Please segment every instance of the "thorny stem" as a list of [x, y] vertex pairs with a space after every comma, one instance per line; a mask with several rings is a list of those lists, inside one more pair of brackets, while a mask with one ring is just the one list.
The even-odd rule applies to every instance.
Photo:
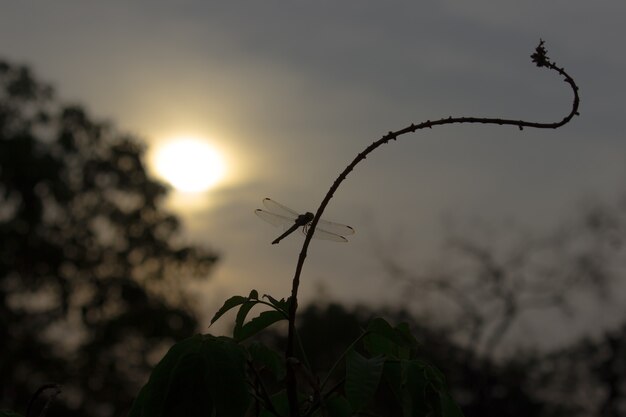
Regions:
[[[353, 160], [336, 179], [325, 196], [315, 214], [314, 218], [309, 227], [298, 260], [292, 284], [291, 300], [289, 314], [289, 321], [288, 338], [285, 356], [288, 359], [294, 356], [294, 344], [295, 322], [297, 307], [297, 295], [300, 282], [300, 278], [309, 245], [317, 225], [326, 207], [336, 191], [352, 170], [372, 152], [380, 146], [408, 133], [412, 133], [422, 129], [451, 124], [489, 124], [517, 126], [521, 131], [524, 127], [543, 129], [556, 129], [568, 123], [574, 116], [579, 114], [578, 110], [580, 101], [577, 86], [574, 80], [563, 68], [559, 67], [548, 58], [544, 46], [545, 41], [541, 40], [531, 57], [533, 62], [539, 67], [545, 67], [556, 72], [564, 77], [564, 81], [569, 84], [573, 92], [574, 96], [571, 110], [563, 119], [557, 122], [547, 123], [531, 122], [519, 120], [496, 118], [468, 117], [450, 117], [432, 121], [428, 120], [418, 124], [413, 124], [397, 131], [391, 131], [378, 140], [372, 143], [360, 153]], [[291, 361], [287, 361], [287, 391], [290, 408], [290, 417], [299, 417], [295, 370], [289, 365]]]

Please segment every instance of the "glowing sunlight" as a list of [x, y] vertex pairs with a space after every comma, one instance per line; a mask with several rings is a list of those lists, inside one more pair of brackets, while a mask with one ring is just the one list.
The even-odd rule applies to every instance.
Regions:
[[206, 191], [221, 181], [225, 174], [224, 157], [213, 147], [202, 139], [186, 137], [182, 137], [169, 140], [155, 150], [154, 163], [157, 174], [179, 191], [190, 193], [197, 193]]

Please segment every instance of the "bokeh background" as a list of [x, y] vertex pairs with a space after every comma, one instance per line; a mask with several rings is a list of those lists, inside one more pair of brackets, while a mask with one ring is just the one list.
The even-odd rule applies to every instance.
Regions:
[[[558, 75], [534, 67], [529, 58], [540, 38], [545, 39], [549, 56], [572, 74], [581, 87], [581, 116], [556, 131], [484, 126], [454, 126], [418, 132], [383, 147], [354, 171], [331, 202], [324, 218], [352, 225], [357, 231], [346, 245], [314, 240], [303, 274], [301, 304], [337, 302], [349, 308], [401, 310], [445, 331], [457, 344], [487, 358], [510, 358], [522, 351], [550, 352], [570, 348], [586, 336], [599, 341], [607, 331], [620, 335], [626, 312], [622, 242], [626, 156], [623, 129], [626, 57], [623, 53], [625, 5], [622, 1], [489, 2], [427, 1], [262, 2], [140, 1], [87, 2], [64, 0], [49, 2], [0, 0], [0, 58], [31, 68], [37, 80], [54, 85], [60, 103], [78, 103], [93, 120], [109, 122], [145, 146], [145, 166], [150, 178], [167, 183], [154, 161], [160, 148], [179, 137], [195, 137], [211, 145], [223, 158], [225, 176], [208, 190], [192, 194], [172, 188], [155, 204], [177, 217], [182, 225], [174, 240], [217, 256], [217, 261], [200, 280], [195, 270], [178, 272], [179, 283], [201, 331], [206, 331], [210, 317], [227, 297], [256, 289], [279, 298], [288, 296], [302, 237], [292, 236], [277, 245], [269, 244], [279, 232], [252, 214], [266, 196], [300, 211], [314, 211], [337, 175], [363, 148], [387, 132], [429, 119], [451, 116], [506, 117], [536, 121], [560, 120], [568, 111], [573, 95]], [[225, 318], [210, 331], [227, 334], [230, 324]]]

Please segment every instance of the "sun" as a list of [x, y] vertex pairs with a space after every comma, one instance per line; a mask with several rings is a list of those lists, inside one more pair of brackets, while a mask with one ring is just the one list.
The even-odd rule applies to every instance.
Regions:
[[224, 158], [218, 151], [205, 140], [185, 137], [168, 140], [155, 151], [154, 163], [157, 174], [179, 191], [189, 193], [198, 193], [206, 191], [223, 179], [225, 172]]

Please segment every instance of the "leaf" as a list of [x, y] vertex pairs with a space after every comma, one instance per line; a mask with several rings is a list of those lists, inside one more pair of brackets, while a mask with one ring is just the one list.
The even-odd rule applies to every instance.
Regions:
[[400, 351], [399, 351], [401, 359], [410, 359], [412, 353], [416, 351], [418, 346], [418, 341], [411, 332], [408, 323], [404, 322], [398, 324], [395, 329], [398, 336], [401, 337], [402, 342], [400, 346]]
[[395, 336], [394, 330], [390, 324], [385, 320], [379, 317], [373, 319], [369, 322], [366, 330], [372, 333], [376, 333], [387, 337], [392, 340]]
[[213, 343], [206, 344], [203, 352], [208, 368], [205, 377], [209, 377], [209, 391], [215, 395], [216, 415], [228, 417], [244, 416], [250, 400], [247, 382], [246, 369], [246, 360], [243, 348], [228, 338], [213, 338]]
[[425, 376], [435, 389], [439, 391], [446, 390], [447, 388], [444, 374], [438, 369], [432, 365], [425, 362], [423, 362]]
[[[275, 394], [270, 397], [270, 399], [273, 407], [280, 416], [285, 416], [289, 415], [289, 405], [286, 390], [282, 390]], [[276, 415], [265, 408], [260, 412], [260, 417], [276, 417]]]
[[417, 342], [410, 332], [407, 323], [402, 323], [394, 328], [382, 318], [376, 318], [371, 321], [366, 329], [368, 333], [364, 338], [364, 344], [367, 351], [372, 355], [384, 355], [389, 358], [398, 359], [409, 359], [412, 351], [416, 348]]
[[444, 375], [435, 367], [429, 363], [417, 360], [410, 360], [402, 363], [404, 373], [405, 389], [403, 392], [403, 399], [404, 413], [405, 417], [441, 416], [442, 417], [463, 417], [463, 413], [458, 405], [452, 398], [446, 385]]
[[244, 325], [240, 328], [235, 328], [234, 337], [237, 341], [242, 341], [256, 334], [260, 331], [274, 323], [282, 320], [286, 320], [285, 316], [280, 311], [263, 311], [260, 315]]
[[[383, 324], [379, 322], [374, 325], [372, 321], [366, 330], [368, 332], [363, 340], [366, 351], [372, 355], [383, 355], [389, 358], [398, 358], [397, 344], [394, 340], [396, 337], [395, 333], [391, 327], [383, 319]], [[374, 319], [377, 320], [382, 320], [382, 319]]]
[[193, 389], [203, 385], [202, 380], [202, 361], [200, 353], [202, 342], [202, 337], [198, 335], [176, 344], [171, 348], [162, 360], [155, 368], [147, 384], [142, 389], [130, 412], [129, 417], [153, 417], [166, 416], [170, 414], [177, 415], [201, 416], [203, 414], [210, 414], [215, 408], [212, 395], [206, 395], [202, 398], [196, 398], [199, 394]]
[[349, 417], [353, 415], [352, 409], [348, 400], [344, 396], [335, 395], [325, 400], [324, 405], [325, 410], [321, 410], [315, 413], [314, 416], [327, 417]]
[[278, 310], [282, 311], [287, 314], [288, 314], [289, 309], [290, 299], [286, 300], [284, 298], [280, 300], [278, 300], [271, 296], [265, 293], [263, 297], [267, 298], [274, 307]]
[[356, 351], [352, 351], [347, 355], [346, 362], [346, 371], [345, 392], [348, 400], [354, 412], [361, 410], [374, 395], [378, 387], [385, 363], [385, 356], [379, 356], [368, 359], [364, 357]]
[[402, 401], [404, 417], [415, 417], [440, 416], [438, 400], [433, 404], [433, 397], [432, 389], [424, 373], [424, 367], [422, 363], [418, 361], [402, 361], [404, 388]]
[[351, 417], [356, 414], [354, 414], [347, 399], [342, 395], [332, 394], [331, 396], [325, 399], [322, 403], [319, 408], [316, 408], [311, 417]]
[[259, 301], [257, 300], [253, 300], [247, 299], [241, 306], [237, 314], [233, 331], [233, 338], [238, 340], [237, 334], [241, 333], [241, 330], [244, 325], [245, 320], [249, 312]]
[[245, 357], [243, 349], [231, 340], [226, 338], [219, 338], [209, 335], [197, 335], [175, 344], [154, 369], [147, 384], [143, 387], [130, 412], [129, 417], [201, 417], [213, 415], [228, 417], [243, 417], [249, 405], [249, 394], [247, 389], [245, 367]]
[[395, 398], [399, 403], [401, 402], [403, 385], [402, 374], [402, 370], [401, 363], [397, 361], [386, 361], [383, 372], [383, 379], [388, 385]]
[[22, 415], [16, 412], [9, 410], [0, 410], [0, 417], [22, 417]]
[[247, 301], [248, 299], [247, 297], [239, 296], [233, 296], [225, 301], [222, 307], [217, 311], [213, 317], [210, 322], [211, 325], [216, 321], [229, 310]]
[[241, 306], [237, 314], [235, 322], [235, 326], [233, 332], [233, 336], [238, 333], [241, 329], [249, 312], [255, 305], [259, 303], [258, 297], [258, 293], [256, 290], [252, 290], [249, 295], [247, 299]]
[[449, 393], [445, 392], [447, 393], [440, 394], [440, 400], [442, 413], [443, 417], [464, 417], [462, 410], [459, 406], [454, 400]]
[[248, 297], [240, 296], [234, 296], [225, 301], [223, 305], [214, 316], [211, 320], [211, 325], [216, 321], [224, 314], [231, 309], [246, 302], [250, 300], [258, 300], [258, 293], [256, 290], [252, 290]]
[[260, 364], [271, 371], [275, 378], [279, 381], [285, 378], [286, 370], [283, 358], [281, 354], [259, 342], [254, 341], [250, 344], [247, 349], [251, 356], [253, 361]]

